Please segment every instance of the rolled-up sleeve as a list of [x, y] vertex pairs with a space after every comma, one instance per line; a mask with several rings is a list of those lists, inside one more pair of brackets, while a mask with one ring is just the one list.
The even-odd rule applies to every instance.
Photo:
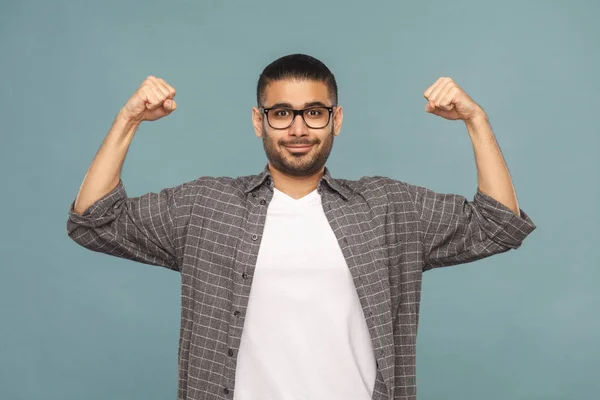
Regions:
[[181, 247], [183, 242], [180, 237], [181, 230], [177, 228], [184, 225], [188, 214], [178, 205], [176, 196], [183, 186], [164, 189], [157, 193], [148, 193], [138, 197], [128, 197], [121, 179], [116, 187], [93, 204], [81, 216], [74, 211], [75, 200], [70, 205], [67, 223], [67, 233], [75, 242], [88, 249], [118, 257], [153, 265], [161, 266], [179, 271], [179, 261], [182, 251]]
[[525, 239], [536, 227], [530, 217], [520, 208], [520, 216], [490, 196], [477, 189], [472, 201], [460, 195], [438, 193], [420, 186], [408, 185], [409, 193], [413, 199], [418, 217], [425, 261], [424, 270], [470, 262], [520, 247]]

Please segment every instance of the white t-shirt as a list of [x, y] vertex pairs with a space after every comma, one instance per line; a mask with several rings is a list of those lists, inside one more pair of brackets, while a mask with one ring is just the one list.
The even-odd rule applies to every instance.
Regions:
[[376, 374], [376, 363], [366, 322], [351, 275], [335, 236], [324, 214], [320, 195], [317, 190], [297, 200], [274, 188], [274, 195], [269, 206], [252, 285], [238, 357], [233, 400], [316, 400], [320, 399], [371, 400]]

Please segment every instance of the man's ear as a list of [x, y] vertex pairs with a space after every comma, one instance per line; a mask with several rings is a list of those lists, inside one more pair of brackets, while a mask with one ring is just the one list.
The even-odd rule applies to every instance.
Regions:
[[258, 137], [262, 137], [263, 114], [258, 107], [253, 107], [252, 110], [252, 121], [256, 136]]
[[334, 133], [335, 136], [339, 135], [342, 126], [343, 120], [343, 110], [341, 106], [337, 106], [333, 111], [333, 115]]

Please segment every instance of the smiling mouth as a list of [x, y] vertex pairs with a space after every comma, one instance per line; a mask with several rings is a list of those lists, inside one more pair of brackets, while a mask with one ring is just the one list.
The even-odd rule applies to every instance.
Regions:
[[292, 145], [290, 146], [284, 146], [291, 152], [306, 152], [310, 150], [313, 146], [314, 145]]

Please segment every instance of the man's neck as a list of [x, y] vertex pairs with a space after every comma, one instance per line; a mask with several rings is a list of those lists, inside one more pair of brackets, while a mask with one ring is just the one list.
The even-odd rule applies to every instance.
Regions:
[[311, 176], [303, 177], [298, 177], [287, 175], [274, 168], [269, 163], [269, 170], [271, 174], [275, 188], [289, 196], [295, 199], [300, 199], [316, 189], [319, 181], [322, 177], [324, 173], [324, 168]]

